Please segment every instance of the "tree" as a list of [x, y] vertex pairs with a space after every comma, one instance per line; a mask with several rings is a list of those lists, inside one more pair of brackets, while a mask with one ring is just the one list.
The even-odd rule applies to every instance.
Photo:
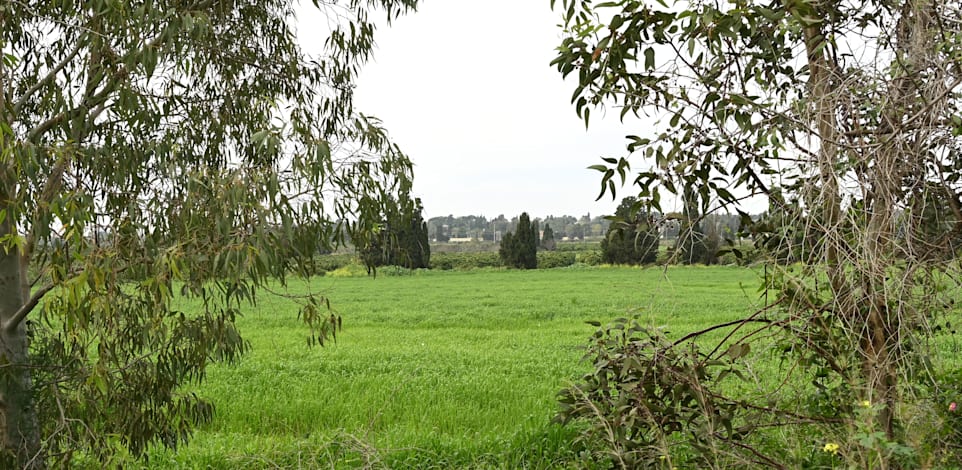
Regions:
[[699, 205], [693, 188], [687, 187], [683, 196], [683, 211], [679, 233], [676, 243], [677, 251], [680, 256], [680, 262], [684, 264], [707, 264], [708, 250], [706, 243], [706, 236], [702, 227], [702, 217], [700, 213]]
[[499, 254], [504, 264], [521, 269], [537, 269], [537, 263], [538, 231], [536, 224], [532, 224], [527, 212], [521, 214], [514, 234], [507, 232], [503, 238], [499, 250]]
[[657, 257], [660, 240], [658, 226], [652, 219], [650, 214], [639, 211], [641, 205], [636, 198], [630, 196], [623, 199], [617, 208], [614, 217], [615, 221], [610, 227], [601, 243], [602, 256], [606, 263], [617, 264], [635, 264], [654, 263]]
[[[763, 2], [737, 0], [723, 4], [700, 0], [657, 4], [630, 0], [604, 2], [561, 0], [567, 33], [553, 62], [562, 74], [579, 76], [572, 103], [587, 123], [595, 107], [614, 102], [622, 117], [646, 115], [661, 119], [650, 134], [629, 136], [628, 151], [646, 156], [641, 166], [624, 157], [593, 166], [601, 172], [603, 195], [627, 180], [633, 165], [639, 197], [658, 211], [663, 195], [696, 196], [700, 215], [717, 206], [739, 213], [746, 228], [755, 223], [739, 205], [746, 194], [767, 194], [775, 181], [790, 199], [798, 199], [807, 233], [819, 234], [805, 250], [801, 269], [777, 268], [765, 283], [777, 301], [768, 310], [745, 316], [736, 346], [715, 349], [736, 363], [744, 362], [744, 346], [771, 333], [779, 338], [785, 358], [809, 374], [812, 386], [799, 392], [820, 401], [821, 407], [805, 408], [806, 400], [767, 398], [766, 413], [757, 415], [723, 393], [712, 395], [711, 410], [736, 410], [724, 418], [750, 424], [738, 432], [738, 442], [721, 435], [693, 436], [693, 449], [731, 448], [745, 462], [774, 466], [777, 456], [744, 443], [747, 436], [788, 415], [811, 424], [778, 424], [806, 428], [843, 444], [842, 454], [855, 466], [894, 465], [895, 454], [847, 435], [867, 412], [886, 443], [921, 454], [943, 452], [937, 432], [921, 423], [940, 419], [924, 397], [943, 388], [930, 372], [940, 364], [938, 352], [926, 347], [945, 298], [942, 256], [962, 227], [960, 206], [962, 138], [962, 37], [959, 4], [933, 1]], [[850, 404], [869, 403], [868, 412]]]
[[377, 235], [370, 240], [365, 248], [359, 249], [366, 264], [371, 267], [391, 265], [396, 266], [402, 266], [411, 269], [426, 268], [430, 267], [430, 249], [428, 237], [428, 224], [423, 220], [422, 213], [423, 208], [419, 197], [411, 201], [409, 196], [403, 194], [396, 204], [390, 204], [384, 218], [384, 222]]
[[[105, 463], [117, 448], [140, 455], [151, 442], [174, 446], [187, 438], [193, 425], [211, 418], [212, 406], [184, 386], [202, 379], [210, 361], [235, 360], [247, 347], [234, 327], [234, 318], [268, 284], [312, 273], [312, 254], [351, 240], [367, 242], [390, 195], [410, 189], [411, 162], [389, 141], [378, 120], [356, 113], [352, 104], [353, 79], [372, 51], [374, 27], [370, 14], [381, 10], [390, 20], [414, 7], [414, 0], [313, 2], [329, 16], [331, 29], [323, 56], [309, 57], [295, 41], [293, 3], [283, 0], [110, 1], [0, 1], [0, 212], [0, 397], [0, 468], [34, 468], [52, 464], [66, 467], [79, 454]], [[324, 343], [341, 321], [322, 307], [324, 298], [305, 297], [300, 315], [310, 329], [312, 342]], [[204, 312], [179, 312], [173, 300], [179, 296], [203, 299]]]
[[515, 261], [515, 252], [516, 246], [512, 232], [508, 231], [504, 235], [499, 246], [499, 256], [503, 264], [510, 266], [515, 266], [514, 259]]
[[808, 259], [808, 254], [814, 241], [819, 239], [816, 226], [806, 222], [806, 215], [800, 210], [798, 201], [786, 201], [778, 188], [771, 188], [769, 194], [769, 202], [768, 209], [752, 227], [755, 245], [763, 246], [773, 262], [783, 264], [788, 264]]
[[556, 243], [553, 231], [548, 223], [546, 223], [542, 236], [541, 244], [541, 248], [547, 251], [553, 251], [556, 247]]

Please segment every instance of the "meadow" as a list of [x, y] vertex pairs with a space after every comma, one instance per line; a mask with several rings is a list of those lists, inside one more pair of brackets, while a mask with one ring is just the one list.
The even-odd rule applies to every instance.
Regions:
[[346, 269], [287, 289], [293, 294], [309, 291], [326, 295], [345, 322], [335, 344], [311, 348], [306, 345], [307, 329], [296, 319], [296, 306], [288, 299], [266, 295], [237, 322], [253, 350], [235, 365], [215, 364], [196, 393], [212, 400], [217, 408], [214, 421], [198, 430], [191, 442], [175, 451], [154, 449], [147, 464], [153, 468], [346, 468], [370, 466], [433, 468], [552, 468], [574, 460], [578, 449], [570, 444], [576, 430], [550, 423], [558, 408], [555, 394], [589, 369], [582, 359], [585, 343], [595, 328], [584, 322], [636, 315], [652, 325], [665, 327], [678, 334], [735, 317], [757, 306], [759, 277], [751, 269], [735, 267], [697, 267], [645, 268], [576, 266], [569, 268], [529, 271], [499, 270], [390, 272], [382, 269], [376, 278], [343, 275]]

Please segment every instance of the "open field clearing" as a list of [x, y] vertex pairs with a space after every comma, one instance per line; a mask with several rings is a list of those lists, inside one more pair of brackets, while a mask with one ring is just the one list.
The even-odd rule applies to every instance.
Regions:
[[379, 462], [394, 467], [550, 467], [574, 457], [569, 442], [573, 432], [548, 423], [557, 409], [555, 393], [588, 369], [581, 359], [585, 342], [595, 329], [584, 321], [603, 321], [636, 313], [653, 325], [666, 325], [680, 333], [736, 317], [757, 303], [758, 274], [743, 267], [681, 267], [668, 270], [629, 268], [566, 269], [526, 271], [419, 272], [396, 277], [382, 271], [376, 279], [364, 277], [329, 277], [315, 279], [310, 286], [291, 287], [292, 294], [308, 288], [326, 293], [345, 321], [336, 344], [314, 349], [306, 347], [306, 331], [298, 322], [294, 305], [289, 300], [265, 296], [238, 324], [254, 349], [238, 365], [215, 365], [198, 393], [213, 400], [218, 410], [212, 423], [202, 428], [189, 445], [174, 452], [157, 450], [150, 456], [151, 468], [318, 467], [353, 467]]

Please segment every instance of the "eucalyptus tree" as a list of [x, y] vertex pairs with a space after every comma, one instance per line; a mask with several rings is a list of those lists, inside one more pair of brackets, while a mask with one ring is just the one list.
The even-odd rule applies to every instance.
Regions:
[[[706, 367], [744, 361], [746, 344], [757, 338], [776, 336], [793, 373], [807, 372], [812, 385], [801, 389], [807, 399], [786, 398], [782, 389], [768, 389], [756, 402], [738, 401], [691, 374], [689, 385], [711, 389], [696, 399], [703, 413], [686, 422], [690, 430], [705, 425], [687, 439], [713, 467], [731, 461], [776, 465], [785, 453], [767, 453], [747, 437], [766, 426], [787, 425], [819, 429], [789, 436], [832, 436], [834, 452], [859, 465], [922, 464], [924, 452], [943, 453], [939, 412], [922, 398], [941, 395], [948, 388], [938, 382], [938, 356], [928, 346], [933, 323], [948, 302], [942, 270], [962, 227], [962, 116], [962, 12], [957, 2], [883, 0], [641, 1], [552, 0], [563, 12], [566, 33], [553, 63], [561, 73], [579, 78], [572, 102], [586, 123], [597, 106], [615, 105], [622, 117], [641, 116], [658, 121], [652, 131], [628, 137], [628, 150], [643, 159], [611, 158], [593, 168], [602, 172], [602, 191], [615, 193], [617, 182], [637, 184], [638, 196], [658, 211], [666, 193], [686, 200], [686, 214], [704, 214], [717, 205], [742, 213], [745, 226], [754, 225], [740, 204], [746, 195], [765, 195], [778, 186], [783, 196], [772, 201], [795, 200], [807, 243], [802, 268], [775, 268], [765, 285], [775, 289], [775, 304], [747, 316], [737, 327], [736, 343], [690, 359]], [[652, 364], [687, 357], [681, 352], [652, 355]], [[656, 444], [644, 449], [658, 466]], [[650, 437], [656, 425], [637, 435]], [[688, 207], [692, 194], [698, 205]]]
[[[78, 455], [105, 460], [122, 448], [140, 456], [152, 442], [173, 447], [187, 438], [193, 425], [211, 418], [212, 406], [183, 386], [201, 380], [211, 361], [236, 359], [247, 347], [234, 326], [235, 317], [265, 289], [311, 273], [311, 255], [350, 239], [366, 241], [389, 195], [410, 189], [411, 163], [388, 139], [379, 122], [355, 111], [352, 99], [354, 78], [372, 52], [376, 16], [390, 21], [415, 7], [416, 0], [341, 0], [312, 2], [324, 15], [324, 24], [302, 26], [328, 32], [323, 53], [309, 56], [296, 40], [294, 3], [286, 0], [0, 0], [0, 266], [0, 433], [6, 468], [67, 465]], [[323, 343], [340, 323], [317, 297], [305, 297], [300, 313], [313, 341]], [[195, 299], [202, 311], [180, 311], [179, 298]]]

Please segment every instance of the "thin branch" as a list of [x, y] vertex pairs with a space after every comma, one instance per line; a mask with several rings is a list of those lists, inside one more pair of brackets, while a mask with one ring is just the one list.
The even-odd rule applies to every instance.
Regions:
[[724, 323], [711, 326], [688, 334], [672, 343], [671, 348], [675, 347], [691, 339], [705, 334], [715, 330], [737, 325], [740, 325], [753, 322], [756, 323], [765, 323], [770, 324], [773, 320], [753, 318], [778, 305], [781, 301], [781, 299], [764, 308], [757, 311], [747, 318], [740, 319]]
[[26, 138], [27, 141], [35, 141], [40, 136], [67, 119], [86, 109], [97, 106], [97, 114], [104, 111], [101, 109], [112, 95], [120, 81], [127, 77], [127, 72], [125, 67], [121, 66], [111, 77], [111, 81], [105, 85], [99, 92], [91, 95], [87, 98], [79, 105], [66, 111], [61, 112], [47, 120], [39, 124], [29, 131]]
[[55, 65], [44, 77], [39, 80], [19, 97], [15, 101], [13, 108], [13, 115], [18, 115], [30, 96], [54, 79], [58, 73], [66, 67], [79, 53], [85, 43], [78, 40], [76, 46], [65, 56], [63, 60]]
[[787, 469], [788, 467], [763, 454], [754, 447], [734, 440], [726, 439], [725, 442], [748, 451], [757, 458], [761, 460], [759, 463], [767, 465], [771, 468]]

